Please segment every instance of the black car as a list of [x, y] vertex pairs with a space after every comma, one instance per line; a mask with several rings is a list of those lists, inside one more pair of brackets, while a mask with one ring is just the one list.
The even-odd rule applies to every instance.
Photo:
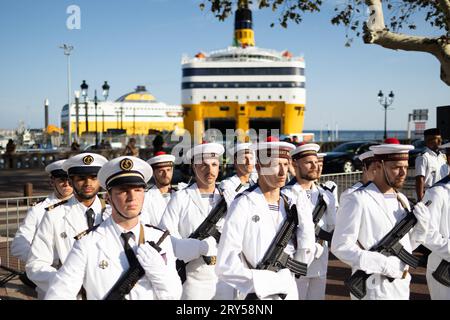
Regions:
[[415, 166], [415, 161], [417, 157], [418, 156], [424, 152], [426, 148], [425, 142], [423, 139], [419, 139], [414, 141], [413, 140], [412, 145], [416, 148], [409, 151], [409, 167], [414, 168]]
[[327, 152], [324, 160], [323, 173], [338, 173], [343, 172], [347, 173], [362, 169], [362, 163], [359, 159], [358, 156], [365, 152], [369, 151], [369, 147], [374, 145], [378, 145], [379, 143], [375, 141], [354, 141], [350, 142], [347, 142], [339, 145], [334, 149], [331, 152]]

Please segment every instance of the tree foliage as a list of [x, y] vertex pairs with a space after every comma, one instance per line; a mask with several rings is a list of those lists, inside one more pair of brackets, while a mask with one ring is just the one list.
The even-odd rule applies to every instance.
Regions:
[[[278, 22], [282, 27], [286, 28], [290, 22], [298, 23], [302, 22], [304, 14], [319, 12], [324, 5], [324, 1], [320, 0], [250, 0], [246, 1], [220, 0], [203, 0], [199, 7], [203, 10], [207, 7], [218, 19], [222, 21], [232, 15], [234, 9], [233, 5], [239, 2], [247, 2], [249, 6], [255, 5], [260, 9], [270, 8], [273, 12], [277, 12], [278, 16]], [[416, 29], [416, 24], [411, 21], [411, 17], [416, 13], [424, 13], [425, 19], [430, 25], [439, 29], [446, 29], [445, 16], [438, 0], [383, 0], [384, 8], [390, 13], [389, 20], [385, 22], [395, 32], [403, 28]], [[333, 15], [330, 22], [334, 25], [343, 25], [360, 37], [364, 21], [368, 18], [366, 0], [342, 0], [342, 4], [336, 4]], [[274, 26], [273, 22], [270, 26]]]

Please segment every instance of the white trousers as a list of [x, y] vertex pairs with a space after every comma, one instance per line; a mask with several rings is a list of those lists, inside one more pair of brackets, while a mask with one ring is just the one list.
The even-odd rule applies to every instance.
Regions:
[[316, 277], [306, 277], [302, 276], [298, 279], [296, 279], [298, 292], [299, 296], [299, 300], [325, 300], [326, 276]]

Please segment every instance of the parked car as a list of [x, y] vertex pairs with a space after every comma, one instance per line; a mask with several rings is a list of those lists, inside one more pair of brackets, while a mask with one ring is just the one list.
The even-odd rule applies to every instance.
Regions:
[[415, 168], [415, 161], [417, 157], [418, 156], [423, 152], [424, 152], [426, 147], [425, 142], [423, 139], [418, 139], [416, 140], [415, 140], [411, 143], [415, 148], [409, 151], [409, 167]]
[[353, 141], [340, 144], [334, 149], [330, 152], [327, 152], [324, 159], [323, 173], [338, 173], [343, 172], [347, 173], [363, 169], [362, 168], [362, 163], [357, 156], [369, 150], [369, 146], [378, 145], [379, 143], [375, 141]]

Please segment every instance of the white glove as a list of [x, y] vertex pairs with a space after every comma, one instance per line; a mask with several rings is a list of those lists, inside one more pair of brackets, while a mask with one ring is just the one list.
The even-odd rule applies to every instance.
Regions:
[[150, 244], [146, 242], [138, 247], [137, 254], [137, 258], [142, 267], [146, 273], [151, 274], [155, 272], [155, 270], [159, 270], [166, 267], [166, 263], [160, 253], [155, 250]]
[[412, 234], [411, 234], [415, 242], [420, 243], [424, 243], [426, 239], [430, 217], [430, 213], [428, 208], [427, 207], [423, 202], [418, 202], [414, 207], [413, 212], [416, 218], [417, 218], [417, 222], [413, 229]]
[[398, 279], [402, 278], [404, 269], [405, 269], [405, 265], [400, 259], [395, 256], [388, 256], [390, 257], [386, 257], [384, 266], [383, 267], [382, 274], [386, 276], [391, 278]]
[[316, 249], [314, 256], [315, 259], [319, 259], [321, 255], [322, 255], [324, 251], [324, 247], [318, 243], [315, 243], [315, 251]]
[[217, 254], [217, 244], [215, 239], [211, 236], [205, 239], [200, 242], [200, 254], [204, 256], [216, 256]]
[[150, 282], [157, 298], [163, 300], [170, 300], [172, 299], [179, 300], [181, 296], [182, 288], [180, 280], [176, 273], [176, 271], [168, 267], [165, 260], [159, 252], [146, 242], [138, 247], [137, 254], [137, 258], [142, 267], [145, 271], [145, 275]]
[[269, 296], [279, 294], [288, 294], [289, 290], [295, 282], [291, 273], [287, 267], [276, 272], [271, 271], [267, 270], [260, 270], [252, 269], [253, 286], [256, 294], [261, 300]]

